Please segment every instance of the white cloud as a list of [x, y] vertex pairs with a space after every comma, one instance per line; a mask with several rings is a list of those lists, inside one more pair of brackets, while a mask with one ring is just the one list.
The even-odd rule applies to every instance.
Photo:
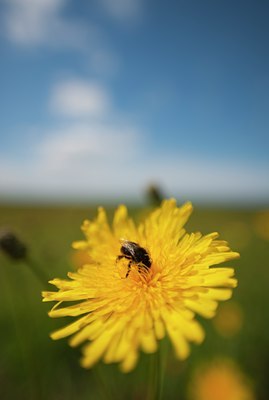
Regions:
[[34, 43], [43, 42], [48, 34], [48, 27], [53, 25], [58, 18], [58, 14], [62, 7], [64, 0], [7, 0], [6, 3], [7, 6], [6, 11], [6, 24], [7, 32], [11, 40], [24, 44], [27, 43], [33, 44]]
[[92, 51], [101, 46], [102, 48], [101, 39], [102, 33], [97, 26], [88, 21], [87, 24], [83, 21], [79, 19], [69, 18], [63, 15], [63, 11], [67, 4], [67, 0], [4, 0], [5, 8], [2, 17], [2, 22], [9, 40], [17, 44], [24, 46], [28, 46], [47, 45], [51, 47], [66, 48], [71, 48], [86, 52]]
[[141, 17], [143, 8], [142, 6], [143, 0], [98, 0], [98, 3], [107, 14], [111, 17], [118, 21], [125, 22], [135, 21], [138, 17]]
[[69, 80], [56, 84], [52, 91], [50, 102], [50, 107], [53, 112], [70, 117], [98, 117], [103, 116], [109, 112], [111, 107], [111, 102], [110, 97], [105, 87], [97, 82], [93, 81], [92, 82], [72, 79], [74, 80]]
[[[44, 138], [38, 145], [36, 150], [40, 165], [47, 170], [63, 173], [66, 171], [70, 172], [75, 169], [77, 173], [80, 168], [92, 167], [110, 162], [117, 162], [117, 159], [125, 160], [132, 158], [137, 151], [140, 133], [132, 127], [118, 124], [110, 125], [100, 122], [95, 123], [79, 123], [50, 130], [49, 132], [45, 132]], [[123, 151], [123, 146], [129, 150], [125, 154]]]
[[[3, 31], [8, 40], [17, 45], [24, 47], [45, 47], [59, 51], [74, 51], [89, 60], [89, 65], [98, 75], [113, 76], [119, 72], [120, 66], [119, 57], [111, 47], [110, 39], [103, 25], [81, 15], [77, 17], [73, 15], [67, 15], [66, 11], [69, 0], [2, 0], [4, 5], [1, 10], [0, 21], [0, 31]], [[131, 6], [132, 1], [126, 0], [126, 4], [121, 7], [117, 5], [119, 0], [115, 0], [115, 9], [119, 8], [123, 14], [127, 16], [130, 11], [138, 6]], [[113, 5], [108, 5], [108, 9], [113, 8]]]
[[140, 146], [145, 142], [141, 132], [130, 125], [124, 125], [119, 123], [109, 124], [100, 122], [93, 124], [88, 123], [82, 124], [74, 124], [68, 127], [64, 126], [43, 131], [43, 139], [35, 144], [31, 143], [24, 147], [21, 157], [24, 161], [23, 163], [11, 159], [5, 159], [0, 166], [2, 173], [0, 174], [1, 196], [6, 195], [16, 196], [25, 195], [37, 197], [54, 198], [58, 196], [69, 196], [92, 195], [112, 192], [118, 188], [118, 184], [128, 187], [129, 181], [124, 172], [128, 170], [128, 163], [134, 164], [139, 160]]
[[1, 194], [22, 194], [30, 196], [34, 195], [44, 199], [53, 198], [64, 198], [89, 199], [99, 197], [116, 199], [121, 202], [127, 197], [137, 201], [141, 200], [145, 187], [152, 182], [157, 182], [169, 196], [173, 195], [182, 199], [212, 201], [234, 201], [247, 202], [264, 200], [269, 197], [268, 180], [268, 170], [256, 167], [252, 168], [242, 164], [232, 163], [223, 163], [180, 154], [174, 156], [164, 153], [157, 155], [152, 154], [148, 140], [140, 130], [135, 130], [132, 126], [110, 125], [100, 123], [95, 125], [85, 124], [75, 124], [69, 128], [63, 127], [44, 132], [44, 139], [33, 147], [30, 153], [36, 156], [24, 155], [25, 162], [20, 164], [6, 159], [0, 166], [2, 170], [0, 176]]

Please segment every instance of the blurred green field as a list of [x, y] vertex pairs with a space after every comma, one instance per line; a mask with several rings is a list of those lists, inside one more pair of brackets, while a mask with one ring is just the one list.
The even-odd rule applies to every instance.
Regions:
[[[23, 263], [10, 261], [5, 254], [0, 253], [1, 278], [0, 283], [1, 302], [0, 307], [0, 337], [1, 341], [0, 374], [0, 399], [48, 399], [52, 400], [69, 399], [143, 399], [147, 390], [149, 364], [151, 356], [142, 355], [137, 368], [127, 375], [120, 373], [116, 365], [109, 366], [100, 364], [92, 370], [84, 370], [79, 366], [80, 350], [70, 348], [65, 340], [54, 342], [48, 337], [50, 332], [64, 325], [69, 320], [51, 319], [46, 315], [52, 304], [41, 303], [41, 290], [48, 289], [50, 285], [41, 283]], [[268, 372], [269, 368], [269, 295], [269, 216], [256, 210], [196, 208], [187, 226], [187, 231], [200, 231], [205, 234], [217, 230], [223, 239], [228, 240], [232, 249], [241, 252], [241, 259], [226, 264], [235, 268], [239, 284], [231, 301], [221, 304], [219, 310], [224, 319], [207, 320], [201, 319], [201, 323], [206, 331], [206, 339], [201, 346], [192, 346], [191, 356], [184, 362], [176, 361], [168, 344], [163, 399], [187, 399], [187, 392], [193, 372], [201, 363], [219, 356], [225, 356], [234, 359], [244, 373], [248, 376], [256, 394], [256, 399], [267, 400], [269, 396]], [[5, 206], [1, 205], [0, 210], [0, 227], [8, 227], [18, 234], [29, 247], [31, 256], [49, 278], [58, 277], [65, 278], [67, 271], [75, 269], [73, 252], [71, 248], [72, 241], [82, 238], [80, 226], [83, 219], [93, 217], [96, 211], [96, 207], [77, 207]], [[227, 330], [226, 335], [222, 335], [218, 324], [229, 322], [230, 318], [235, 319], [235, 327]], [[132, 207], [131, 212], [135, 219], [141, 218], [141, 209]], [[237, 310], [231, 317], [229, 310]], [[111, 207], [109, 211], [110, 218], [113, 211]], [[230, 303], [232, 307], [224, 308]]]

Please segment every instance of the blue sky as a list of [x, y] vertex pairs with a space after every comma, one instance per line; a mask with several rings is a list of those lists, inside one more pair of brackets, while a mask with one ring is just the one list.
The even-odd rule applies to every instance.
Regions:
[[0, 185], [2, 198], [55, 199], [72, 199], [111, 198], [121, 201], [128, 199], [139, 200], [148, 184], [154, 182], [160, 185], [167, 194], [196, 201], [265, 202], [269, 199], [269, 57], [268, 53], [269, 25], [269, 5], [267, 1], [172, 0], [167, 2], [155, 0], [0, 0], [0, 47], [1, 53], [0, 76]]

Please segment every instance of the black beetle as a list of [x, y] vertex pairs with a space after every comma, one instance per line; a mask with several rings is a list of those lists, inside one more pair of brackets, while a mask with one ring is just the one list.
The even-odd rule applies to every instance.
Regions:
[[130, 272], [132, 264], [133, 265], [138, 265], [138, 271], [140, 272], [139, 266], [148, 269], [151, 267], [152, 262], [148, 253], [147, 250], [142, 247], [138, 244], [134, 242], [125, 240], [121, 240], [122, 245], [120, 250], [122, 254], [117, 257], [117, 261], [123, 258], [125, 258], [129, 260], [127, 273], [126, 274], [126, 278], [127, 278]]

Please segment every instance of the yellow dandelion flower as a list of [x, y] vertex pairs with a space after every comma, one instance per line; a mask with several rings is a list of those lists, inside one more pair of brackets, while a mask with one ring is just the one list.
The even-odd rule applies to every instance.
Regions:
[[[157, 352], [159, 342], [167, 335], [172, 342], [177, 358], [184, 359], [189, 355], [190, 348], [189, 342], [201, 343], [204, 337], [203, 329], [195, 319], [195, 312], [209, 319], [215, 315], [218, 301], [229, 299], [237, 282], [232, 268], [216, 268], [212, 266], [238, 257], [238, 253], [231, 251], [225, 241], [217, 240], [218, 234], [212, 233], [204, 236], [200, 233], [187, 234], [183, 227], [192, 212], [191, 202], [178, 208], [174, 199], [166, 200], [141, 223], [137, 227], [128, 215], [126, 207], [122, 205], [115, 212], [112, 228], [108, 223], [104, 208], [99, 208], [97, 218], [93, 221], [86, 220], [81, 227], [87, 240], [73, 243], [75, 249], [88, 251], [90, 261], [77, 271], [68, 274], [69, 280], [55, 279], [50, 282], [58, 288], [58, 292], [43, 292], [44, 301], [56, 301], [57, 303], [48, 314], [52, 317], [80, 317], [75, 322], [51, 334], [52, 339], [58, 339], [72, 335], [69, 345], [76, 346], [86, 341], [83, 351], [82, 366], [88, 368], [101, 359], [106, 363], [119, 363], [122, 371], [127, 372], [133, 369], [137, 362], [140, 349], [147, 353]], [[76, 302], [71, 305], [64, 306], [64, 302]]]
[[188, 400], [255, 400], [255, 396], [250, 383], [247, 378], [233, 360], [224, 358], [226, 359], [217, 359], [212, 361], [207, 364], [201, 365], [197, 369], [192, 378], [189, 385], [188, 396]]

